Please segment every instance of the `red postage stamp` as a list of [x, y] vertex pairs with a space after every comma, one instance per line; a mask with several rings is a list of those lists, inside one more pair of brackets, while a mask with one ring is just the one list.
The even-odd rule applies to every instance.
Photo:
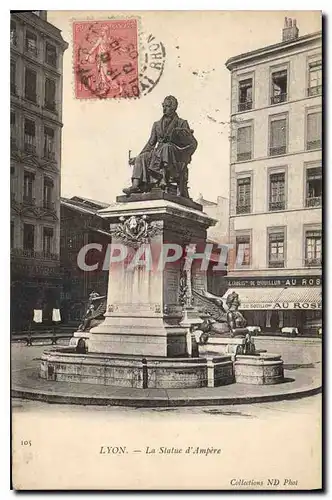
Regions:
[[119, 19], [117, 20], [91, 21], [73, 21], [73, 28], [75, 91], [76, 98], [82, 99], [139, 97], [138, 72], [138, 19]]

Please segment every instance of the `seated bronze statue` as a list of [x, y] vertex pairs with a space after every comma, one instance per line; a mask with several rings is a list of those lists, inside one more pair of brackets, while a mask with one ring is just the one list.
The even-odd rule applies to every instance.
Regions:
[[191, 161], [192, 156], [197, 147], [197, 142], [187, 121], [182, 119], [177, 115], [176, 111], [178, 103], [174, 96], [169, 96], [164, 99], [163, 105], [163, 117], [158, 121], [153, 124], [151, 135], [149, 141], [138, 156], [134, 158], [130, 158], [129, 163], [133, 165], [132, 184], [129, 188], [122, 189], [127, 196], [133, 193], [148, 192], [155, 186], [167, 191], [173, 183], [176, 185], [178, 196], [189, 197], [188, 188], [188, 165]]

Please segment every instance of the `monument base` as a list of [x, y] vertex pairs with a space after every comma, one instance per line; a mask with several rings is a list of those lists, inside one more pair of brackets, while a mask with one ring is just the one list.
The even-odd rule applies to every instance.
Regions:
[[154, 317], [107, 316], [104, 322], [90, 330], [88, 344], [88, 349], [90, 353], [133, 355], [146, 356], [183, 357], [187, 355], [187, 328], [174, 324], [167, 323], [162, 317]]

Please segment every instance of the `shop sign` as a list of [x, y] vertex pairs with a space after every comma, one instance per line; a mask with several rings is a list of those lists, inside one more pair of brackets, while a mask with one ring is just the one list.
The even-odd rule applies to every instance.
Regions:
[[281, 310], [287, 309], [294, 310], [317, 310], [322, 309], [322, 302], [291, 302], [283, 301], [281, 302], [272, 302], [258, 303], [242, 302], [240, 306], [240, 310], [274, 310], [272, 309]]
[[322, 285], [322, 280], [321, 276], [301, 276], [293, 277], [260, 277], [238, 278], [226, 277], [229, 288], [244, 287], [288, 287], [318, 287]]

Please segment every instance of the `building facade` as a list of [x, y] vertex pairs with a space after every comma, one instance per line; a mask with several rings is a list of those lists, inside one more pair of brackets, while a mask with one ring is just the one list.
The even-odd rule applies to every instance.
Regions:
[[[196, 201], [196, 202], [202, 205], [204, 212], [213, 219], [217, 221], [215, 225], [208, 228], [207, 233], [207, 243], [213, 243], [213, 248], [208, 269], [207, 270], [207, 288], [209, 292], [219, 296], [221, 296], [227, 291], [227, 283], [226, 279], [227, 271], [227, 264], [226, 260], [227, 256], [227, 247], [222, 247], [230, 242], [228, 233], [229, 229], [229, 199], [224, 197], [218, 196], [217, 201], [213, 202], [205, 199], [201, 193]], [[219, 260], [223, 255], [225, 258], [225, 265], [224, 269], [214, 269], [218, 266]]]
[[[108, 266], [103, 265], [107, 248], [111, 241], [111, 236], [109, 232], [109, 223], [98, 215], [98, 210], [108, 207], [110, 204], [75, 196], [69, 199], [61, 197], [60, 261], [63, 280], [63, 287], [61, 293], [60, 309], [63, 323], [78, 326], [86, 309], [87, 300], [92, 290], [103, 296], [107, 294], [108, 278]], [[95, 244], [100, 245], [101, 251], [96, 248], [90, 248], [84, 255], [84, 261], [89, 267], [93, 265], [94, 269], [89, 271], [81, 268], [78, 262], [78, 253], [89, 244]]]
[[62, 113], [62, 80], [63, 54], [68, 45], [62, 38], [60, 30], [48, 22], [46, 10], [22, 13], [12, 13], [10, 21], [10, 134], [11, 156], [10, 174], [11, 204], [11, 298], [12, 330], [24, 329], [31, 323], [34, 308], [43, 308], [45, 322], [52, 319], [52, 309], [57, 306], [61, 287], [60, 264], [60, 180]]
[[230, 215], [229, 222], [230, 240], [234, 249], [230, 256], [228, 279], [228, 289], [237, 289], [249, 323], [261, 326], [264, 330], [277, 331], [284, 326], [297, 327], [303, 332], [312, 330], [321, 320], [322, 195], [322, 37], [321, 32], [300, 36], [296, 21], [286, 18], [281, 42], [276, 44], [233, 57], [225, 63], [231, 74], [231, 146], [230, 157]]

